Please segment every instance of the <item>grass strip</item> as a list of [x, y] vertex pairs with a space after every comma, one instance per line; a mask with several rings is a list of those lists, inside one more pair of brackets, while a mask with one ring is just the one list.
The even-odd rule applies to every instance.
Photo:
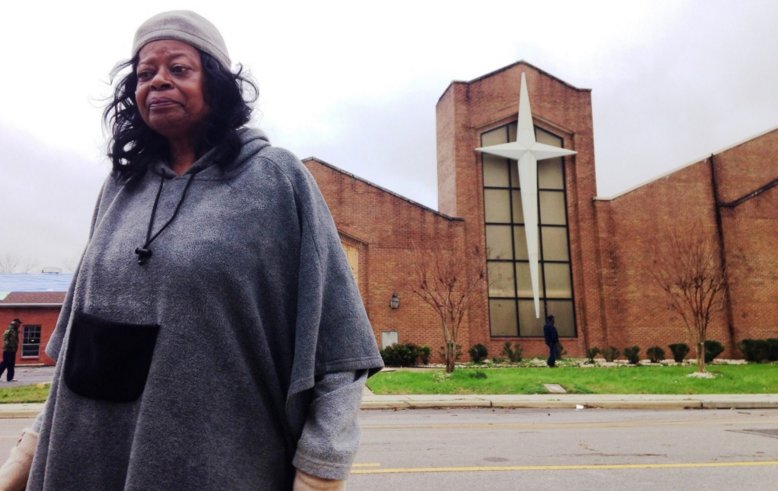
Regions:
[[751, 364], [746, 365], [714, 365], [706, 369], [716, 377], [709, 379], [688, 377], [697, 370], [691, 366], [631, 366], [605, 367], [511, 368], [458, 368], [451, 374], [446, 374], [442, 369], [414, 370], [400, 370], [379, 373], [368, 380], [368, 386], [376, 394], [546, 394], [544, 384], [560, 384], [568, 393], [581, 394], [757, 394], [778, 393], [778, 364]]
[[[482, 367], [457, 368], [452, 374], [447, 374], [441, 369], [405, 370], [382, 372], [368, 379], [368, 386], [376, 394], [546, 394], [544, 384], [560, 384], [568, 393], [579, 394], [761, 394], [778, 393], [778, 364], [712, 365], [707, 370], [716, 376], [712, 379], [700, 379], [687, 376], [697, 370], [692, 366], [560, 367], [553, 369], [541, 367], [500, 368]], [[49, 382], [33, 385], [0, 387], [0, 403], [45, 403], [50, 387]]]
[[35, 385], [9, 386], [0, 388], [0, 403], [40, 403], [45, 402], [49, 392], [51, 383], [40, 383]]

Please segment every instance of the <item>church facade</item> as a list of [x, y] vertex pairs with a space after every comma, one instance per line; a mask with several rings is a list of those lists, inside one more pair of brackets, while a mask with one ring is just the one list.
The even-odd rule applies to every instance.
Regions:
[[[529, 64], [519, 62], [468, 82], [453, 82], [436, 104], [437, 130], [438, 211], [430, 209], [314, 158], [306, 161], [332, 211], [380, 345], [403, 341], [429, 346], [436, 356], [444, 343], [438, 314], [413, 293], [417, 287], [420, 250], [459, 259], [461, 280], [477, 285], [457, 339], [464, 353], [477, 342], [486, 345], [491, 356], [499, 356], [504, 342], [519, 342], [527, 356], [543, 354], [542, 324], [546, 314], [554, 314], [566, 353], [582, 357], [588, 348], [640, 346], [645, 354], [646, 348], [681, 342], [690, 343], [681, 318], [668, 307], [667, 299], [652, 277], [659, 251], [666, 251], [671, 234], [693, 231], [714, 244], [720, 266], [727, 272], [723, 308], [712, 317], [707, 338], [718, 340], [727, 348], [723, 356], [740, 357], [735, 345], [743, 339], [778, 337], [778, 253], [772, 245], [778, 236], [778, 130], [769, 132], [611, 199], [599, 199], [596, 192], [591, 90], [577, 88]], [[478, 152], [476, 148], [516, 141], [520, 77], [526, 76], [536, 141], [576, 152], [570, 155], [537, 162], [539, 318], [535, 313], [521, 199], [522, 187], [514, 160]]]

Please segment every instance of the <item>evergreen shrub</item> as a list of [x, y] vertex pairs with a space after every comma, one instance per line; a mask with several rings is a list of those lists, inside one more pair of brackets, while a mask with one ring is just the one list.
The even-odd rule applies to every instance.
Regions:
[[424, 345], [418, 348], [418, 354], [419, 362], [424, 365], [428, 365], [429, 363], [431, 353], [431, 349], [428, 345]]
[[767, 338], [768, 350], [768, 361], [778, 361], [778, 338]]
[[416, 366], [419, 355], [419, 347], [412, 343], [395, 343], [380, 351], [380, 354], [386, 366], [405, 367]]
[[479, 343], [470, 348], [469, 352], [471, 359], [475, 363], [482, 363], [486, 359], [488, 355], [488, 350], [483, 344]]
[[760, 363], [768, 361], [770, 353], [768, 342], [768, 340], [756, 339], [745, 339], [738, 343], [738, 348], [741, 352], [746, 360], [746, 361]]
[[596, 347], [586, 348], [586, 359], [587, 357], [586, 363], [591, 364], [595, 363], [594, 362], [594, 358], [599, 354], [600, 354], [600, 349]]
[[682, 363], [684, 359], [690, 350], [689, 346], [685, 343], [676, 343], [674, 344], [670, 344], [669, 347], [673, 355], [673, 358], [676, 363]]
[[515, 343], [515, 347], [514, 348], [511, 342], [505, 342], [503, 346], [502, 354], [512, 363], [516, 363], [522, 361], [522, 349], [519, 343]]
[[619, 354], [619, 350], [613, 346], [609, 346], [611, 347], [606, 348], [601, 351], [601, 353], [607, 362], [612, 362], [617, 358]]
[[704, 349], [705, 363], [710, 363], [719, 355], [724, 351], [724, 346], [719, 341], [713, 340], [706, 340], [704, 343]]
[[665, 357], [665, 353], [663, 349], [657, 346], [653, 346], [647, 350], [647, 355], [652, 363], [660, 363]]
[[625, 348], [623, 352], [624, 355], [627, 359], [630, 364], [638, 364], [639, 360], [639, 354], [640, 350], [639, 346], [636, 345], [631, 347]]

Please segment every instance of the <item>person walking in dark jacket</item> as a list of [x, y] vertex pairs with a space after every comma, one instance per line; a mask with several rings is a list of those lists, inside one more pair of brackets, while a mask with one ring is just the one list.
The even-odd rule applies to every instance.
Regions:
[[0, 378], [7, 368], [7, 381], [10, 382], [14, 380], [15, 370], [16, 353], [18, 349], [19, 341], [18, 328], [22, 322], [16, 317], [10, 324], [4, 333], [3, 342], [3, 348], [2, 363], [0, 363]]
[[545, 342], [549, 349], [549, 356], [547, 360], [547, 365], [550, 367], [555, 367], [556, 359], [558, 355], [559, 345], [559, 338], [557, 330], [554, 324], [554, 315], [550, 315], [546, 317], [546, 322], [543, 329]]

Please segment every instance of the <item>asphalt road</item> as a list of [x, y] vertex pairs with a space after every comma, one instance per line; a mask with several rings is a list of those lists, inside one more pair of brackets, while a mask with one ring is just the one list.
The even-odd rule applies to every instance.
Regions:
[[463, 410], [362, 411], [360, 418], [363, 433], [361, 445], [349, 484], [349, 490], [392, 491], [414, 489], [455, 490], [620, 490], [773, 490], [778, 482], [778, 410], [701, 410], [679, 411], [607, 410], [504, 410], [473, 409]]
[[[349, 482], [349, 491], [460, 490], [548, 490], [553, 489], [597, 491], [685, 490], [774, 490], [778, 481], [778, 409], [750, 410], [722, 410], [488, 409], [415, 409], [411, 410], [364, 410], [360, 412], [362, 443]], [[21, 432], [32, 419], [0, 419], [0, 456], [3, 460]]]

